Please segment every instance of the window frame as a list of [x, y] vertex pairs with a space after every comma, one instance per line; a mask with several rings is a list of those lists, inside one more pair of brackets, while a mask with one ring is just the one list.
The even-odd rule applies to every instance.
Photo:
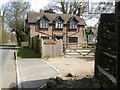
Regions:
[[49, 24], [47, 19], [43, 18], [39, 21], [39, 26], [40, 28], [47, 29]]
[[76, 30], [78, 26], [76, 21], [75, 20], [71, 20], [70, 22], [69, 29], [72, 30]]
[[55, 23], [55, 29], [63, 29], [64, 24], [62, 20], [56, 20]]
[[[78, 37], [69, 37], [69, 43], [78, 43]], [[74, 40], [70, 41], [70, 38], [76, 38], [76, 40], [74, 41], [72, 41]]]
[[50, 38], [46, 36], [41, 36], [41, 39], [46, 40], [48, 40]]

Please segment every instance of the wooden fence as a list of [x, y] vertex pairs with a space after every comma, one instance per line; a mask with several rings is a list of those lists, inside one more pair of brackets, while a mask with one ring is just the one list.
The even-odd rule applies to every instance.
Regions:
[[[100, 81], [103, 88], [108, 88], [108, 86], [112, 88], [114, 87], [115, 89], [117, 86], [117, 81], [116, 77], [118, 76], [113, 76], [113, 74], [112, 74], [107, 71], [102, 68], [104, 67], [102, 67], [97, 63], [96, 62], [96, 67], [95, 65], [97, 72], [96, 70], [97, 75], [96, 76]], [[103, 54], [107, 56], [116, 61], [117, 60], [117, 56], [111, 55], [109, 53], [103, 52]], [[102, 77], [102, 81], [101, 79]]]
[[62, 40], [56, 41], [52, 41], [42, 40], [42, 55], [43, 57], [50, 56], [60, 56], [64, 53], [63, 52]]
[[39, 53], [40, 57], [51, 57], [51, 56], [53, 57], [60, 56], [64, 54], [64, 55], [68, 54], [66, 55], [71, 54], [69, 55], [74, 54], [78, 53], [77, 54], [85, 56], [86, 55], [94, 55], [95, 44], [89, 43], [63, 43], [62, 40], [56, 40], [58, 41], [51, 40], [47, 40], [39, 39], [39, 36], [38, 35], [33, 37], [30, 39], [30, 46], [29, 44], [30, 48], [31, 48], [38, 53]]
[[46, 57], [50, 57], [53, 56], [51, 57], [56, 56], [61, 56], [63, 53], [63, 48], [62, 44], [63, 46], [62, 40], [55, 41], [53, 40], [47, 40], [39, 39], [39, 38], [38, 34], [37, 36], [35, 36], [30, 39], [30, 43], [29, 47], [31, 48], [38, 53], [39, 53], [39, 54], [41, 58]]
[[[117, 82], [116, 77], [118, 76], [115, 77], [111, 74], [103, 69], [98, 65], [97, 66], [97, 67], [99, 71], [100, 72], [106, 76], [114, 85], [116, 87], [117, 86]], [[117, 56], [111, 55], [108, 53], [104, 52], [102, 53], [113, 59], [116, 61], [117, 60]]]
[[89, 55], [93, 55], [94, 57], [95, 49], [95, 44], [93, 43], [64, 43], [63, 46], [63, 51], [65, 55], [80, 55], [84, 56]]

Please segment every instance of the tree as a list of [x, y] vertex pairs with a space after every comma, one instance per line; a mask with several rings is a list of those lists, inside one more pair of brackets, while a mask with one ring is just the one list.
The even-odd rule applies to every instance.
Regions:
[[93, 34], [92, 29], [92, 27], [87, 27], [86, 31], [85, 29], [85, 34], [88, 40], [88, 35], [91, 34]]
[[117, 44], [116, 35], [117, 35], [116, 28], [116, 18], [115, 14], [102, 14], [100, 19], [100, 23], [98, 27], [98, 31], [97, 40], [98, 41], [96, 46], [95, 59], [95, 77], [101, 81], [102, 85], [106, 85], [106, 88], [110, 87], [109, 88], [113, 87], [111, 88], [115, 87], [110, 84], [111, 81], [108, 81], [105, 77], [105, 76], [100, 74], [100, 72], [97, 67], [98, 66], [99, 66], [104, 70], [111, 74], [116, 78], [117, 77], [116, 74], [117, 67], [116, 69], [116, 64], [117, 58], [116, 60], [117, 51], [116, 53], [117, 48]]
[[10, 38], [9, 37], [10, 33], [9, 35], [9, 31], [8, 33], [5, 29], [3, 30], [2, 31], [2, 44], [4, 44], [8, 43]]
[[88, 20], [93, 18], [97, 18], [97, 20], [100, 16], [100, 14], [91, 14], [87, 13], [90, 11], [88, 11], [89, 7], [89, 2], [88, 2], [81, 0], [67, 0], [67, 3], [66, 0], [54, 0], [48, 4], [45, 8], [46, 9], [50, 9], [56, 12], [62, 12], [64, 14], [75, 14], [79, 15], [79, 8], [81, 4], [83, 7], [83, 16], [85, 20]]
[[11, 32], [15, 32], [16, 33], [16, 37], [18, 45], [20, 46], [22, 41], [23, 41], [26, 36], [24, 28], [25, 28], [25, 23], [26, 13], [30, 10], [30, 6], [31, 6], [29, 2], [25, 2], [24, 0], [13, 0], [9, 1], [9, 2], [5, 4], [3, 9], [5, 12], [6, 17], [5, 20], [8, 25], [11, 29]]
[[[0, 44], [2, 44], [2, 23], [0, 23]], [[0, 22], [2, 22], [1, 10], [1, 6], [0, 9]]]
[[43, 11], [46, 13], [56, 13], [52, 10], [54, 9], [47, 9]]
[[[8, 34], [9, 35], [7, 31], [4, 29], [5, 19], [5, 11], [4, 10], [2, 11], [1, 12], [2, 8], [1, 6], [0, 11], [0, 23], [1, 21], [0, 28], [0, 37], [1, 41], [0, 39], [0, 44], [3, 44], [8, 43], [9, 38]], [[4, 37], [5, 37], [5, 38], [4, 39]]]
[[[82, 3], [81, 0], [77, 0], [71, 1], [71, 0], [67, 2], [66, 2], [63, 0], [59, 0], [55, 1], [55, 0], [53, 2], [49, 3], [47, 7], [44, 8], [48, 8], [56, 11], [60, 11], [65, 14], [78, 14], [78, 9], [81, 3]], [[84, 6], [84, 10], [86, 7], [87, 6]], [[86, 4], [85, 2], [84, 4]], [[63, 3], [63, 1], [64, 1], [64, 2]]]

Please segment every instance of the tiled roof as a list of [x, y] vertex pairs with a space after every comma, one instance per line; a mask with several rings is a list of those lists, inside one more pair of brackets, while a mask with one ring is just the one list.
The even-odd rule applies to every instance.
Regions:
[[49, 23], [53, 23], [53, 21], [54, 21], [56, 17], [60, 16], [64, 21], [64, 24], [68, 24], [67, 23], [70, 19], [71, 17], [75, 17], [76, 20], [78, 20], [78, 25], [86, 25], [84, 19], [83, 19], [76, 15], [66, 14], [60, 14], [46, 13], [39, 13], [31, 12], [29, 13], [28, 14], [28, 18], [27, 19], [29, 23], [35, 23], [36, 22], [44, 16], [47, 17], [48, 21], [49, 19]]

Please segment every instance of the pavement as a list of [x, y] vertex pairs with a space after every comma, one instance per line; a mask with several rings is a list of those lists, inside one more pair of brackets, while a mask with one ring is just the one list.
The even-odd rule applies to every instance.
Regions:
[[46, 62], [44, 59], [32, 58], [33, 59], [29, 58], [24, 59], [22, 58], [18, 58], [17, 61], [18, 66], [18, 70], [19, 76], [18, 74], [19, 84], [23, 89], [28, 88], [35, 88], [37, 89], [44, 86], [48, 80], [49, 78], [58, 76], [59, 73], [50, 65], [47, 63]]

